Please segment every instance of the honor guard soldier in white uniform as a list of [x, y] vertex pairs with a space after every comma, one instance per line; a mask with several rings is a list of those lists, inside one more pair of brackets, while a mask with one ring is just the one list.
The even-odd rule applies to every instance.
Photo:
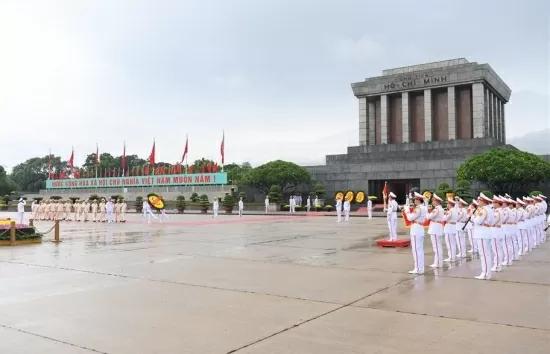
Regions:
[[311, 200], [309, 195], [306, 201], [306, 206], [307, 212], [310, 212], [311, 208]]
[[466, 236], [467, 232], [466, 227], [466, 223], [469, 217], [468, 214], [468, 203], [462, 199], [458, 197], [458, 220], [456, 226], [457, 245], [458, 249], [457, 256], [458, 259], [466, 258], [467, 249], [466, 248]]
[[412, 213], [408, 207], [405, 210], [407, 217], [412, 223], [410, 228], [411, 246], [414, 262], [414, 269], [408, 273], [411, 274], [424, 274], [424, 241], [425, 231], [423, 226], [427, 213], [427, 209], [423, 203], [423, 196], [415, 192], [414, 195], [414, 202], [415, 206]]
[[507, 266], [511, 266], [515, 258], [515, 248], [513, 240], [513, 235], [514, 231], [515, 221], [516, 214], [514, 209], [510, 208], [511, 201], [507, 197], [498, 196], [502, 203], [502, 208], [503, 218], [502, 222], [503, 244], [503, 256], [504, 260], [501, 265]]
[[265, 209], [265, 213], [267, 216], [269, 209], [269, 198], [267, 195], [264, 201]]
[[446, 247], [448, 252], [448, 258], [443, 261], [447, 262], [454, 262], [457, 253], [456, 248], [457, 242], [456, 231], [456, 225], [458, 218], [458, 211], [455, 207], [455, 201], [448, 197], [447, 202], [448, 210], [444, 212], [443, 220], [444, 224], [444, 231]]
[[336, 200], [336, 206], [337, 218], [337, 222], [341, 222], [342, 208], [342, 201], [341, 199], [337, 197]]
[[493, 208], [494, 222], [492, 228], [492, 232], [493, 238], [492, 243], [493, 263], [492, 272], [500, 272], [502, 269], [501, 265], [504, 261], [503, 250], [502, 248], [504, 235], [502, 229], [503, 219], [504, 219], [501, 201], [496, 195], [493, 199]]
[[64, 219], [65, 213], [65, 209], [64, 204], [61, 200], [57, 200], [56, 203], [56, 216], [55, 220], [61, 221]]
[[91, 206], [92, 222], [98, 222], [98, 204], [96, 199], [95, 198], [92, 202]]
[[213, 200], [213, 214], [212, 218], [216, 218], [218, 217], [219, 203], [218, 199], [216, 196]]
[[20, 198], [18, 202], [17, 208], [18, 216], [18, 222], [19, 224], [23, 224], [24, 216], [25, 212], [25, 208], [26, 202], [23, 198]]
[[314, 204], [313, 206], [316, 211], [317, 206], [320, 205], [318, 197], [316, 196], [314, 200]]
[[387, 219], [389, 231], [389, 241], [397, 241], [397, 214], [399, 207], [395, 200], [396, 196], [393, 192], [390, 192], [388, 196], [389, 201], [387, 207]]
[[89, 200], [85, 200], [83, 201], [82, 202], [82, 209], [81, 220], [84, 222], [86, 222], [90, 219], [88, 219], [90, 211], [90, 205]]
[[29, 217], [33, 220], [36, 220], [37, 218], [39, 205], [36, 200], [33, 200], [32, 204], [31, 205], [31, 217]]
[[350, 200], [346, 197], [344, 202], [343, 204], [344, 216], [344, 220], [345, 222], [349, 221], [350, 213]]
[[63, 209], [64, 207], [63, 214], [63, 220], [69, 221], [73, 221], [71, 220], [72, 204], [72, 200], [68, 199], [70, 200], [65, 201], [65, 203], [63, 203]]
[[242, 217], [243, 216], [244, 206], [243, 198], [241, 196], [238, 203], [239, 217]]
[[109, 199], [105, 205], [105, 207], [107, 218], [107, 222], [110, 223], [114, 223], [114, 204], [112, 200], [113, 199]]
[[115, 222], [120, 222], [121, 206], [121, 200], [119, 199], [117, 199], [115, 205], [114, 203], [114, 208]]
[[543, 232], [544, 234], [543, 227], [544, 216], [543, 213], [543, 198], [539, 196], [535, 196], [534, 198], [533, 196], [534, 201], [535, 211], [534, 226], [537, 243], [539, 246], [543, 241]]
[[441, 268], [443, 265], [443, 256], [442, 237], [444, 232], [443, 225], [444, 211], [441, 205], [442, 199], [434, 193], [432, 197], [432, 201], [433, 207], [431, 211], [427, 214], [427, 217], [430, 221], [428, 232], [431, 238], [432, 247], [434, 252], [434, 262], [429, 266], [432, 268]]
[[528, 197], [523, 197], [523, 200], [525, 204], [525, 207], [524, 222], [527, 234], [528, 240], [528, 250], [526, 251], [530, 252], [534, 247], [534, 236], [532, 230], [532, 220], [533, 208], [531, 204], [532, 199]]
[[524, 208], [526, 204], [522, 199], [516, 198], [516, 202], [519, 207], [516, 210], [518, 216], [517, 220], [518, 236], [519, 251], [518, 255], [521, 256], [528, 252], [528, 238], [526, 226], [525, 221], [526, 215], [526, 211]]
[[124, 199], [121, 202], [121, 208], [120, 221], [122, 222], [126, 222], [126, 221], [127, 203], [126, 203]]
[[295, 213], [296, 200], [294, 196], [291, 196], [289, 202], [289, 207], [290, 207], [289, 209], [290, 213]]
[[477, 245], [477, 241], [474, 236], [474, 226], [473, 217], [475, 216], [475, 212], [479, 206], [477, 201], [474, 199], [468, 208], [468, 216], [470, 220], [466, 225], [466, 229], [468, 236], [470, 244], [470, 250], [466, 251], [469, 253], [478, 253]]
[[486, 196], [481, 192], [478, 200], [479, 206], [473, 218], [474, 226], [474, 232], [473, 237], [477, 240], [481, 266], [481, 274], [475, 277], [476, 279], [485, 280], [491, 279], [491, 271], [492, 265], [491, 248], [493, 217], [493, 210], [491, 204], [491, 199]]
[[83, 201], [75, 200], [74, 204], [73, 205], [73, 210], [72, 220], [75, 221], [81, 221], [81, 217], [83, 206]]
[[104, 198], [102, 198], [99, 204], [99, 222], [106, 222], [106, 203]]

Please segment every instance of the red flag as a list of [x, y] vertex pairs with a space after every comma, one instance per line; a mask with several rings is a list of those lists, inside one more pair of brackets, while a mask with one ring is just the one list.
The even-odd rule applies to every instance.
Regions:
[[149, 175], [149, 166], [145, 166], [143, 169], [143, 175]]
[[181, 163], [183, 163], [184, 162], [188, 152], [188, 136], [186, 139], [186, 143], [184, 149], [183, 155], [182, 156]]
[[68, 161], [69, 166], [71, 170], [74, 168], [74, 149], [73, 149], [70, 157]]
[[205, 173], [206, 171], [206, 167], [204, 164], [202, 167], [202, 173]]
[[382, 193], [384, 198], [387, 198], [388, 192], [387, 182], [385, 182], [384, 187]]
[[153, 165], [155, 164], [155, 150], [156, 150], [155, 146], [155, 142], [154, 142], [151, 153], [148, 159], [149, 163]]
[[223, 166], [224, 163], [225, 154], [224, 151], [224, 147], [225, 143], [224, 145], [225, 140], [224, 131], [223, 134], [221, 145], [220, 148], [221, 158], [221, 162]]
[[124, 172], [127, 168], [126, 163], [126, 156], [125, 141], [124, 143], [122, 159], [122, 169]]
[[182, 165], [180, 164], [178, 165], [177, 166], [177, 173], [180, 174], [182, 173]]
[[206, 171], [209, 173], [211, 173], [212, 169], [211, 163], [208, 163], [206, 166]]
[[193, 166], [189, 166], [188, 169], [188, 173], [191, 174], [193, 173]]
[[98, 144], [96, 144], [96, 148], [95, 161], [95, 168], [96, 166], [96, 169], [99, 164], [99, 157]]
[[218, 167], [217, 163], [214, 163], [212, 170], [213, 173], [217, 173], [218, 169]]

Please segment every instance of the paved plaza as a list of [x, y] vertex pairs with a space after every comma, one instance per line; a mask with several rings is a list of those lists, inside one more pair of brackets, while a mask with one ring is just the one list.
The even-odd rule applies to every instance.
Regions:
[[[0, 248], [0, 354], [54, 353], [59, 354], [107, 353], [112, 354], [199, 354], [218, 353], [259, 354], [442, 353], [525, 354], [548, 353], [550, 346], [550, 241], [486, 282], [472, 278], [479, 273], [479, 261], [468, 259], [439, 271], [428, 269], [424, 276], [412, 276], [406, 273], [414, 267], [410, 249], [378, 249], [374, 242], [387, 234], [385, 218], [352, 218], [349, 223], [336, 223], [334, 217], [312, 216], [221, 216], [216, 220], [204, 215], [173, 215], [168, 222], [147, 224], [139, 215], [132, 214], [125, 224], [63, 223], [61, 230], [62, 244], [52, 243], [53, 233], [46, 234], [43, 244]], [[431, 244], [425, 238], [426, 264], [432, 261]], [[48, 231], [53, 224], [49, 222], [35, 222], [39, 231]], [[399, 220], [399, 238], [407, 238], [405, 229]]]

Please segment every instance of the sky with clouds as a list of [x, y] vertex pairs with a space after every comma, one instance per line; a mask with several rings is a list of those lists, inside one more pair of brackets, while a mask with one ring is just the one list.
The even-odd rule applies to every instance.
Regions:
[[345, 153], [347, 146], [358, 144], [358, 105], [349, 84], [380, 73], [383, 69], [461, 57], [482, 63], [489, 63], [513, 90], [511, 102], [506, 106], [508, 139], [519, 146], [539, 153], [550, 152], [549, 84], [550, 31], [549, 22], [550, 4], [544, 0], [443, 2], [438, 0], [396, 1], [342, 0], [336, 1], [288, 0], [78, 0], [0, 0], [0, 115], [4, 133], [0, 142], [1, 164], [10, 167], [30, 157], [52, 153], [68, 159], [73, 145], [78, 165], [99, 144], [100, 151], [121, 155], [124, 139], [129, 153], [148, 156], [155, 137], [158, 161], [179, 161], [188, 133], [190, 144], [189, 159], [204, 157], [218, 160], [223, 129], [226, 137], [226, 163], [248, 161], [255, 164], [279, 158], [306, 164], [323, 164], [325, 154]]

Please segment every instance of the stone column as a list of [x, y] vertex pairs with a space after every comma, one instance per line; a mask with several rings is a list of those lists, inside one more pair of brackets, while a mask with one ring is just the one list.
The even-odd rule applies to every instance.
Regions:
[[492, 93], [493, 101], [493, 119], [495, 130], [495, 140], [500, 140], [501, 129], [498, 105], [498, 98], [496, 94]]
[[486, 111], [485, 96], [484, 87], [482, 83], [474, 83], [472, 86], [472, 110], [473, 132], [473, 138], [482, 138], [486, 136], [486, 126], [485, 115]]
[[375, 145], [376, 143], [376, 120], [375, 103], [371, 101], [367, 101], [368, 109], [367, 108], [368, 120], [367, 126], [368, 128], [368, 145]]
[[456, 139], [457, 134], [456, 133], [456, 117], [455, 94], [455, 86], [449, 86], [448, 89], [448, 140], [452, 140]]
[[501, 111], [500, 109], [501, 114], [502, 130], [502, 143], [506, 144], [506, 133], [505, 114], [505, 106], [503, 101], [500, 101]]
[[402, 95], [402, 136], [403, 138], [402, 142], [405, 143], [409, 143], [411, 134], [410, 123], [409, 97], [409, 92], [403, 92]]
[[388, 105], [388, 96], [384, 94], [380, 96], [381, 98], [380, 111], [381, 109], [381, 144], [388, 144], [388, 112], [389, 114]]
[[367, 112], [367, 101], [366, 97], [359, 97], [359, 145], [367, 145], [368, 139], [368, 133]]
[[485, 95], [487, 98], [487, 120], [489, 124], [489, 137], [493, 138], [494, 140], [495, 136], [495, 126], [493, 116], [493, 93], [487, 88], [485, 88]]
[[430, 89], [426, 89], [425, 91], [424, 89], [424, 111], [425, 133], [425, 141], [432, 141], [433, 139], [432, 128], [432, 108], [431, 91]]

